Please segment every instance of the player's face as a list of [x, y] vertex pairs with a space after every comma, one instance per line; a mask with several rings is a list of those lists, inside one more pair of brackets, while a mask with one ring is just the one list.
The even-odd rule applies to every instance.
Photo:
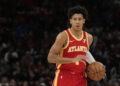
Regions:
[[77, 30], [81, 30], [83, 26], [83, 25], [85, 22], [85, 20], [82, 14], [74, 14], [70, 20], [70, 24], [71, 24], [73, 29]]

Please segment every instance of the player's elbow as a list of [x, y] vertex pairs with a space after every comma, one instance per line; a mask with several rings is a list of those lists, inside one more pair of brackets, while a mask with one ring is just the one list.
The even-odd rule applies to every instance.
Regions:
[[52, 56], [49, 54], [47, 58], [48, 62], [51, 63], [52, 63], [52, 58], [51, 60]]
[[49, 63], [51, 63], [50, 56], [48, 56], [47, 59]]

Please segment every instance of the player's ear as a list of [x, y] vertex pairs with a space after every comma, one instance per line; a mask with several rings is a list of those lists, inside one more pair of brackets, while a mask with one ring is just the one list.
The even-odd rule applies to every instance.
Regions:
[[83, 19], [83, 23], [84, 25], [86, 20], [84, 19]]
[[72, 19], [69, 20], [70, 24], [72, 24]]

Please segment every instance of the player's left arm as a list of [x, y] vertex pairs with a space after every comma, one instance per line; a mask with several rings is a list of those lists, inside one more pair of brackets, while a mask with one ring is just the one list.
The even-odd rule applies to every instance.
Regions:
[[[86, 56], [87, 57], [86, 61], [90, 64], [94, 62], [96, 62], [96, 61], [88, 49]], [[89, 49], [93, 41], [93, 36], [91, 34], [87, 33], [88, 41]], [[106, 77], [106, 73], [105, 76], [103, 79]], [[106, 70], [106, 67], [105, 68]]]
[[88, 46], [90, 49], [90, 47], [93, 42], [93, 36], [89, 33], [87, 33], [88, 42]]
[[[89, 50], [88, 50], [86, 54], [87, 59], [86, 60], [89, 64], [93, 62], [95, 62], [95, 60], [93, 56], [92, 55]], [[88, 45], [89, 49], [93, 41], [93, 36], [91, 34], [87, 33], [88, 43]]]

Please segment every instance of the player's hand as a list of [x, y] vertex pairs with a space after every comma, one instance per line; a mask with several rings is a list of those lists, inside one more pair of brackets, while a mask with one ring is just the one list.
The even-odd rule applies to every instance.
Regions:
[[104, 80], [106, 77], [106, 66], [104, 65], [105, 74], [103, 78]]
[[87, 57], [84, 55], [77, 55], [73, 60], [73, 62], [82, 61], [84, 58], [86, 61]]

